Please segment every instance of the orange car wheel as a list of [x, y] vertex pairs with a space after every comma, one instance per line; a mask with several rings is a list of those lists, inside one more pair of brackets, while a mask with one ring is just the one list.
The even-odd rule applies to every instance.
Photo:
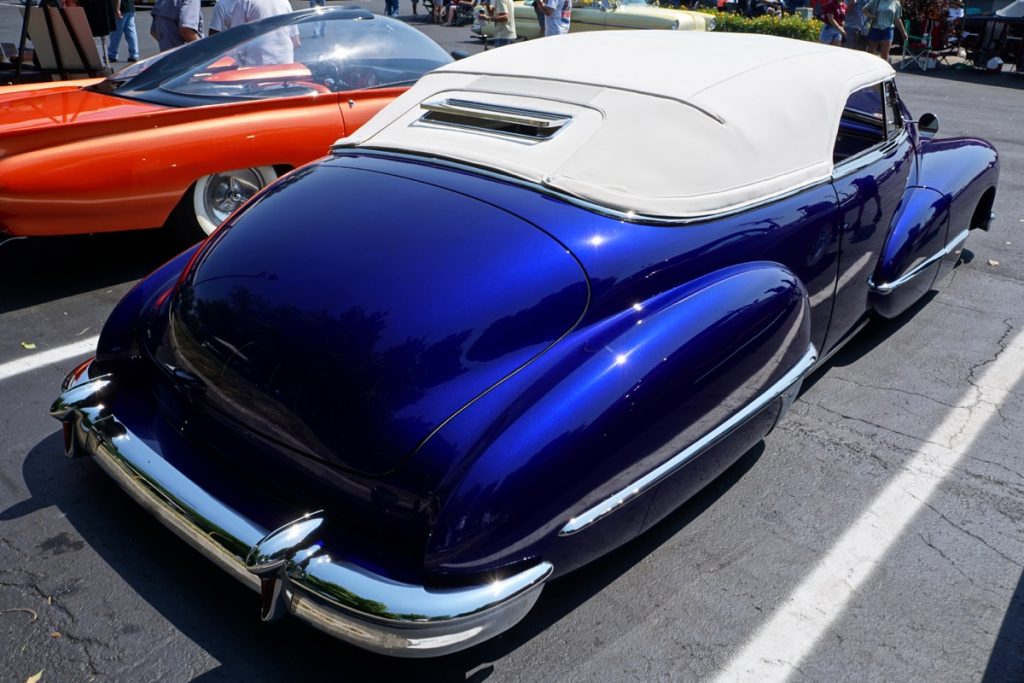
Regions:
[[214, 173], [198, 179], [192, 189], [191, 202], [184, 202], [184, 210], [178, 225], [192, 237], [200, 238], [213, 232], [222, 222], [251, 197], [277, 177], [277, 173], [272, 166], [259, 167]]

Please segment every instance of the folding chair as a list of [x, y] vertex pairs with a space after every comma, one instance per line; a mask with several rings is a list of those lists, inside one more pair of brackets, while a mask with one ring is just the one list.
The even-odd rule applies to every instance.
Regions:
[[948, 17], [942, 24], [942, 29], [939, 40], [939, 44], [932, 46], [937, 60], [936, 64], [942, 64], [948, 67], [955, 68], [959, 67], [961, 54], [961, 35], [962, 19]]
[[911, 34], [911, 23], [908, 19], [903, 21], [907, 36], [902, 47], [902, 58], [897, 68], [904, 71], [908, 66], [915, 65], [923, 71], [928, 70], [930, 62], [933, 58], [931, 44], [932, 40], [931, 21], [925, 22], [923, 31], [921, 35]]

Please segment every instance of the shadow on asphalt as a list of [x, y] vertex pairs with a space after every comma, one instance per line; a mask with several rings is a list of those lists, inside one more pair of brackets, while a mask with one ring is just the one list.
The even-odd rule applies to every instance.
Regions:
[[994, 683], [1006, 681], [1024, 681], [1024, 574], [1022, 574], [1009, 604], [983, 677], [983, 683]]
[[874, 318], [827, 361], [804, 380], [800, 392], [801, 396], [826, 375], [831, 367], [844, 367], [852, 364], [870, 353], [883, 344], [928, 305], [938, 294], [938, 290], [931, 290], [925, 294], [906, 311], [897, 317], [889, 320], [878, 318]]
[[103, 234], [61, 237], [31, 238], [11, 241], [0, 245], [0, 314], [141, 278], [189, 246], [166, 230], [146, 230]]
[[[643, 535], [597, 561], [546, 587], [534, 609], [514, 629], [469, 650], [432, 660], [398, 660], [371, 654], [347, 645], [291, 618], [269, 626], [258, 621], [258, 596], [229, 577], [146, 514], [87, 458], [69, 462], [65, 460], [59, 432], [38, 443], [25, 457], [22, 476], [32, 497], [0, 512], [0, 525], [54, 505], [96, 553], [168, 622], [222, 664], [195, 680], [323, 680], [330, 677], [389, 679], [427, 681], [484, 681], [494, 672], [490, 663], [519, 648], [594, 596], [701, 515], [749, 471], [765, 450], [761, 442], [697, 495]], [[119, 621], [131, 621], [132, 615], [120, 615]]]
[[[918, 69], [909, 69], [902, 73], [913, 74], [939, 80], [951, 81], [998, 87], [1016, 90], [1024, 90], [1024, 74], [1013, 72], [990, 73], [983, 69], [960, 69], [943, 67], [922, 72]], [[898, 68], [898, 62], [893, 66]]]

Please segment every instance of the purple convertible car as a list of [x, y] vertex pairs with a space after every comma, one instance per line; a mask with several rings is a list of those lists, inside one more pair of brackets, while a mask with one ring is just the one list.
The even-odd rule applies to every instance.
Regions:
[[810, 372], [873, 316], [892, 317], [907, 309], [957, 263], [970, 230], [988, 228], [998, 175], [997, 152], [981, 139], [937, 139], [935, 116], [913, 120], [898, 96], [890, 65], [864, 53], [766, 36], [666, 32], [572, 34], [490, 51], [434, 70], [321, 160], [283, 176], [225, 222], [212, 236], [143, 280], [115, 309], [102, 332], [96, 357], [70, 373], [51, 413], [63, 423], [68, 454], [88, 453], [142, 505], [213, 561], [260, 592], [264, 620], [291, 614], [364, 649], [397, 656], [432, 656], [465, 648], [506, 630], [526, 615], [544, 586], [649, 529], [772, 430]]

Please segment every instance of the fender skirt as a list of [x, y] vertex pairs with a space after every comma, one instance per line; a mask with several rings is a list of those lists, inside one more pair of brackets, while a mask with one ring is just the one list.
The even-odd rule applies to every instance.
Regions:
[[901, 314], [932, 288], [941, 268], [952, 265], [959, 257], [962, 245], [967, 236], [967, 230], [949, 235], [949, 197], [931, 189], [913, 186], [908, 192], [894, 220], [874, 273], [869, 281], [871, 308], [882, 317], [892, 318]]

